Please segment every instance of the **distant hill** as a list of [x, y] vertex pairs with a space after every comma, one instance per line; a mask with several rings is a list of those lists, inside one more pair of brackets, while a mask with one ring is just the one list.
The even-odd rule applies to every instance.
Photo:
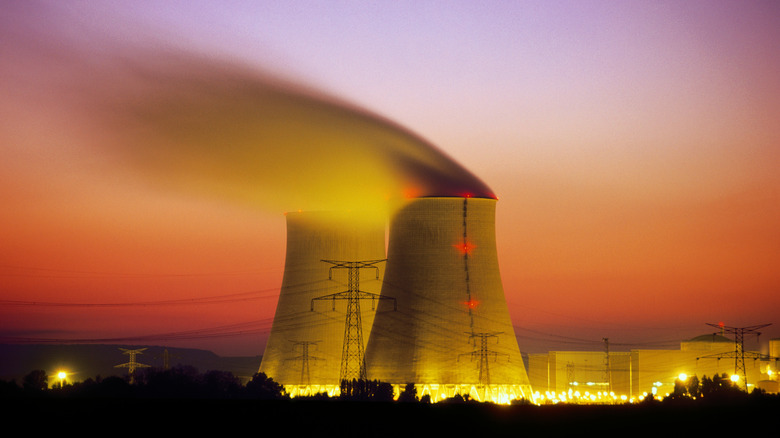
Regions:
[[26, 374], [35, 369], [44, 369], [50, 377], [50, 382], [58, 370], [63, 369], [72, 374], [71, 380], [82, 381], [90, 378], [127, 375], [127, 368], [114, 367], [128, 362], [130, 357], [122, 352], [119, 348], [130, 349], [148, 348], [136, 356], [136, 362], [160, 369], [163, 369], [165, 352], [167, 349], [169, 366], [185, 365], [194, 367], [200, 372], [214, 370], [229, 371], [246, 382], [256, 373], [260, 366], [261, 356], [249, 357], [220, 357], [210, 351], [203, 350], [137, 345], [132, 346], [124, 345], [22, 345], [0, 344], [0, 380], [10, 381], [14, 378], [19, 385]]

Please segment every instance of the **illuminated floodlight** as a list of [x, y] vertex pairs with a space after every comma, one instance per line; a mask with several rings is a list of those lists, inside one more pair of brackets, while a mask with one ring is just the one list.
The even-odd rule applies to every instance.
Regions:
[[735, 383], [739, 381], [739, 376], [735, 374], [733, 375], [730, 376], [731, 381]]
[[687, 375], [686, 373], [680, 373], [678, 377], [679, 380], [683, 382], [685, 382], [686, 381], [688, 376]]
[[62, 370], [61, 370], [57, 372], [57, 378], [59, 379], [60, 383], [60, 388], [63, 388], [64, 386], [64, 381], [66, 380], [67, 376], [68, 375], [66, 371]]

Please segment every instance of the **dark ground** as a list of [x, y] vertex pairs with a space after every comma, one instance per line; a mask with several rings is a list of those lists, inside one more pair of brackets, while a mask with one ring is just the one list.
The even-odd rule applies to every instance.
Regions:
[[104, 433], [108, 436], [131, 434], [137, 436], [152, 432], [162, 433], [219, 432], [220, 436], [230, 433], [238, 433], [262, 436], [296, 436], [305, 435], [382, 437], [491, 435], [512, 436], [527, 436], [531, 434], [557, 436], [588, 432], [610, 435], [639, 436], [689, 433], [721, 435], [729, 430], [738, 430], [752, 433], [775, 432], [780, 406], [776, 398], [762, 403], [743, 402], [708, 405], [669, 406], [665, 404], [602, 406], [497, 406], [486, 404], [439, 404], [294, 400], [268, 401], [249, 400], [39, 399], [3, 400], [10, 405], [0, 411], [8, 424], [22, 424], [30, 426], [37, 432], [75, 429], [83, 433]]

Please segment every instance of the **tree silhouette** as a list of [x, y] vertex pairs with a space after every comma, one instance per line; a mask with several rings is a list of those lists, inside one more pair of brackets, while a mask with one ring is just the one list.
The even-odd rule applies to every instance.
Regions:
[[201, 396], [202, 388], [199, 379], [199, 373], [194, 367], [188, 366], [178, 366], [165, 370], [161, 370], [152, 368], [148, 368], [136, 378], [134, 386], [140, 389], [145, 397], [160, 398], [196, 398]]
[[339, 399], [343, 400], [366, 401], [393, 401], [393, 388], [389, 383], [381, 382], [377, 380], [354, 380], [343, 380], [341, 383], [341, 391]]
[[687, 386], [684, 382], [679, 379], [675, 379], [674, 388], [672, 394], [668, 397], [673, 398], [677, 398], [688, 397], [688, 391]]
[[48, 376], [44, 370], [33, 370], [24, 377], [23, 382], [23, 387], [26, 391], [33, 392], [40, 392], [45, 391], [48, 387]]
[[417, 392], [416, 388], [414, 383], [407, 383], [404, 389], [400, 394], [398, 400], [400, 402], [414, 402], [418, 401]]
[[17, 396], [21, 394], [22, 390], [18, 385], [15, 380], [8, 381], [0, 380], [0, 397], [9, 398]]
[[239, 379], [230, 372], [224, 371], [213, 370], [203, 374], [203, 396], [210, 398], [236, 398], [243, 392], [243, 388]]
[[695, 375], [688, 379], [687, 385], [687, 389], [688, 393], [691, 397], [697, 398], [701, 396], [701, 390], [700, 383], [698, 377]]
[[720, 375], [716, 374], [710, 379], [706, 375], [702, 377], [701, 386], [701, 396], [706, 400], [722, 400], [738, 398], [747, 395], [733, 383], [725, 373]]
[[271, 399], [280, 399], [286, 397], [283, 387], [272, 379], [268, 377], [265, 373], [260, 372], [255, 374], [246, 386], [246, 394], [249, 398], [270, 400]]

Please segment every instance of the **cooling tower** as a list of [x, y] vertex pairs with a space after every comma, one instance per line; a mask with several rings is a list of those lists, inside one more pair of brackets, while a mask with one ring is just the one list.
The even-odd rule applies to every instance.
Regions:
[[482, 198], [417, 198], [398, 211], [390, 224], [388, 259], [381, 294], [396, 299], [397, 310], [386, 300], [379, 304], [366, 350], [367, 377], [403, 387], [406, 383], [415, 383], [419, 395], [430, 394], [434, 401], [457, 394], [467, 394], [480, 400], [503, 401], [531, 397], [531, 389], [509, 315], [499, 271], [495, 237], [495, 200]]
[[[335, 266], [322, 260], [353, 261], [385, 259], [385, 224], [369, 220], [356, 214], [316, 212], [287, 213], [287, 241], [285, 265], [281, 290], [271, 331], [266, 346], [259, 371], [281, 384], [294, 396], [326, 391], [332, 394], [339, 387], [345, 332], [347, 301], [336, 298], [350, 287], [347, 270], [330, 269]], [[361, 272], [359, 288], [369, 294], [380, 295], [383, 262], [374, 265], [379, 268]], [[374, 315], [371, 302], [361, 300], [363, 339], [368, 339]]]

